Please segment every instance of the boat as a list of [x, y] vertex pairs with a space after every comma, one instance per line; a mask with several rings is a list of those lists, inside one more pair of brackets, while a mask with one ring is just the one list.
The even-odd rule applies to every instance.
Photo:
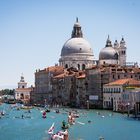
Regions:
[[50, 112], [50, 110], [48, 109], [45, 110], [46, 112]]
[[49, 135], [52, 135], [54, 130], [54, 122], [49, 129], [48, 132]]
[[73, 117], [78, 118], [79, 118], [80, 115], [76, 113], [75, 114], [74, 112]]
[[56, 110], [56, 113], [60, 113], [60, 111], [58, 110]]
[[0, 112], [1, 116], [4, 116], [5, 115], [5, 111], [4, 110]]
[[21, 109], [26, 109], [24, 110], [28, 109], [27, 110], [34, 108], [31, 106], [21, 106]]
[[64, 131], [59, 131], [55, 134], [53, 134], [51, 138], [53, 139], [51, 140], [68, 140], [68, 130], [67, 129]]

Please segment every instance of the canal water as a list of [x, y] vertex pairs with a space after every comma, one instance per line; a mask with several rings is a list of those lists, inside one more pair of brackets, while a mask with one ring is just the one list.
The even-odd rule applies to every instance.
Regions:
[[[104, 137], [104, 140], [139, 140], [140, 138], [140, 121], [132, 118], [128, 118], [126, 114], [112, 113], [111, 111], [95, 110], [78, 110], [80, 117], [76, 119], [76, 123], [69, 128], [69, 140], [99, 140], [100, 136]], [[7, 113], [0, 120], [0, 140], [48, 140], [48, 136], [47, 131], [49, 129], [53, 122], [55, 123], [55, 130], [53, 131], [57, 132], [61, 129], [62, 121], [65, 120], [67, 121], [67, 116], [68, 112], [72, 109], [59, 109], [61, 113], [56, 113], [54, 108], [50, 110], [52, 111], [48, 113], [47, 112], [47, 116], [44, 120], [42, 117], [42, 109], [38, 109], [38, 108], [31, 109], [31, 113], [30, 113], [26, 110], [18, 110], [15, 108], [11, 109], [10, 105], [4, 104], [0, 106], [0, 111], [4, 111]], [[24, 119], [22, 119], [22, 114], [24, 117]]]

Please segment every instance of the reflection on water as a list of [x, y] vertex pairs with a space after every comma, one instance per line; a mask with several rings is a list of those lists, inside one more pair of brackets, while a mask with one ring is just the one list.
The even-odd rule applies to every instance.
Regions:
[[[139, 134], [140, 126], [140, 121], [132, 119], [127, 117], [127, 115], [123, 115], [118, 113], [113, 113], [109, 111], [97, 110], [78, 110], [80, 117], [75, 119], [77, 120], [76, 121], [74, 125], [70, 126], [69, 131], [69, 136], [70, 140], [99, 140], [100, 137], [104, 137], [105, 140], [138, 140], [140, 137], [140, 132]], [[49, 129], [53, 122], [55, 123], [55, 132], [61, 130], [62, 121], [64, 120], [67, 121], [67, 115], [70, 109], [59, 109], [61, 113], [56, 113], [55, 109], [51, 109], [51, 110], [52, 111], [47, 113], [46, 118], [42, 118], [42, 109], [35, 108], [28, 112], [28, 110], [21, 110], [14, 108], [10, 109], [10, 105], [4, 104], [0, 106], [0, 111], [5, 111], [5, 115], [0, 119], [0, 140], [48, 140], [48, 136], [47, 131]]]

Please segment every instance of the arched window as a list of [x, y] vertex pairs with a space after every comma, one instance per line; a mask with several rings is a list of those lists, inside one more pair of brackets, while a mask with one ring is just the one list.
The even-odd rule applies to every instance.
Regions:
[[68, 64], [65, 64], [65, 68], [68, 68]]
[[20, 95], [20, 99], [24, 99], [24, 94], [22, 92]]
[[78, 70], [80, 70], [80, 64], [78, 64]]
[[124, 54], [125, 56], [125, 52], [124, 50]]
[[85, 64], [82, 64], [82, 70], [86, 69], [85, 68]]

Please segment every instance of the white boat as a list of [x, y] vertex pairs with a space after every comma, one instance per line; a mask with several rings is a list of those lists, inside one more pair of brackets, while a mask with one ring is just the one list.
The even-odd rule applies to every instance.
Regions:
[[49, 129], [48, 131], [49, 132], [47, 133], [52, 135], [54, 130], [54, 122]]

